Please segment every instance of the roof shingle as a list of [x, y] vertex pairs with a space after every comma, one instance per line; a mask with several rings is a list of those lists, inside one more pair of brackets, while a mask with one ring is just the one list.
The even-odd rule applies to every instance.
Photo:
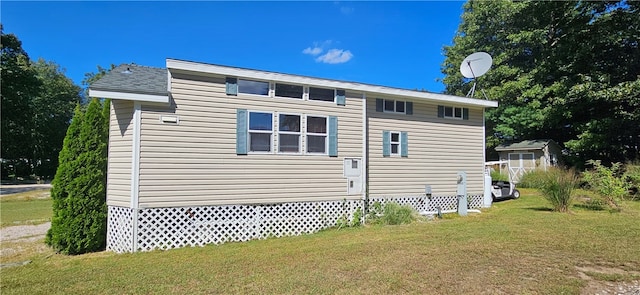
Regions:
[[122, 64], [111, 70], [98, 80], [91, 84], [89, 88], [93, 90], [147, 94], [156, 95], [168, 95], [167, 84], [167, 69], [163, 68], [158, 68], [143, 66], [132, 64]]

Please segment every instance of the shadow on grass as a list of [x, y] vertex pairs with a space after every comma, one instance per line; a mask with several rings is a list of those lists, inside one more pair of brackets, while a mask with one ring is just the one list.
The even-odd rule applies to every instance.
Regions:
[[536, 211], [548, 212], [552, 212], [553, 210], [552, 208], [544, 207], [529, 207], [524, 209]]
[[573, 207], [582, 209], [586, 210], [595, 211], [603, 211], [605, 210], [604, 206], [597, 205], [581, 204], [574, 204]]

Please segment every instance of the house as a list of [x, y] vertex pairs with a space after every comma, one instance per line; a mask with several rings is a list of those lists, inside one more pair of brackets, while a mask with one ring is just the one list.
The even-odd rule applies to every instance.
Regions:
[[515, 143], [498, 145], [495, 149], [499, 154], [499, 158], [501, 162], [508, 163], [501, 170], [502, 173], [510, 175], [513, 180], [517, 181], [524, 173], [538, 169], [546, 171], [550, 167], [558, 166], [562, 150], [560, 146], [553, 140], [543, 139], [545, 140], [527, 140]]
[[[108, 217], [107, 249], [118, 252], [142, 251], [311, 233], [335, 225], [339, 219], [351, 219], [356, 212], [375, 202], [395, 201], [422, 210], [456, 205], [457, 173], [463, 170], [467, 176], [467, 191], [473, 208], [482, 206], [484, 150], [484, 108], [497, 106], [497, 102], [440, 94], [179, 60], [166, 59], [166, 68], [154, 68], [136, 65], [119, 65], [90, 86], [90, 96], [111, 99], [107, 195]], [[430, 190], [432, 201], [426, 202], [425, 191]]]

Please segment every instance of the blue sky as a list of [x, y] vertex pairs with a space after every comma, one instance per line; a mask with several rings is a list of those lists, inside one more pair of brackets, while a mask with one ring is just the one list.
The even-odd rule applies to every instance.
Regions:
[[412, 89], [423, 89], [433, 92], [442, 92], [445, 86], [436, 79], [444, 77], [439, 70], [443, 62], [442, 47], [451, 43], [460, 20], [463, 2], [452, 1], [400, 2], [19, 2], [1, 1], [1, 19], [5, 33], [14, 33], [23, 42], [23, 47], [32, 59], [42, 58], [55, 62], [63, 67], [69, 77], [79, 85], [86, 72], [94, 72], [100, 66], [133, 62], [147, 66], [164, 67], [166, 57], [246, 68]]

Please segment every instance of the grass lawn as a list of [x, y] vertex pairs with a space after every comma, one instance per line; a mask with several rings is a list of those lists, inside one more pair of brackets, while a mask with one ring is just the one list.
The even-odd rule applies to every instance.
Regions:
[[4, 196], [0, 198], [0, 227], [15, 225], [38, 224], [50, 221], [52, 214], [52, 201], [49, 195], [49, 190], [36, 190], [34, 191], [26, 192]]
[[[325, 231], [312, 235], [227, 244], [223, 245], [129, 254], [117, 254], [106, 252], [75, 256], [54, 255], [48, 250], [33, 253], [30, 265], [1, 269], [0, 294], [81, 294], [88, 293], [107, 294], [194, 293], [336, 294], [370, 293], [377, 294], [412, 293], [427, 294], [476, 294], [480, 293], [523, 294], [577, 294], [588, 284], [580, 275], [603, 281], [640, 280], [640, 202], [624, 202], [623, 212], [589, 211], [575, 206], [571, 215], [551, 212], [547, 203], [532, 190], [523, 190], [521, 199], [495, 203], [491, 209], [464, 217], [449, 216], [444, 219], [399, 226], [371, 226]], [[616, 269], [615, 273], [599, 272], [603, 269]]]

